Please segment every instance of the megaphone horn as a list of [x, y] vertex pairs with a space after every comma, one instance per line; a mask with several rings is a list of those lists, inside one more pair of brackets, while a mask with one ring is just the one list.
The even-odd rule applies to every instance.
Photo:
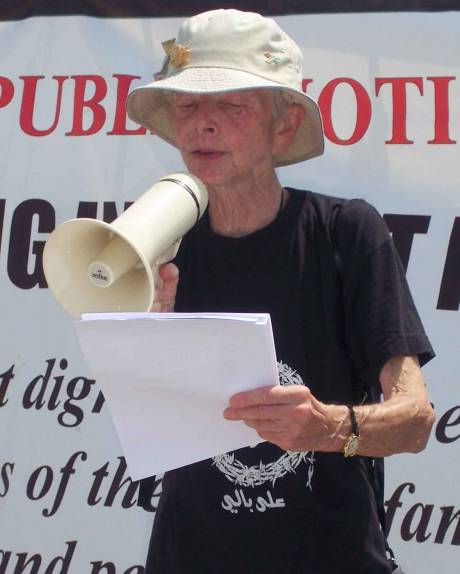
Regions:
[[152, 267], [174, 258], [182, 238], [199, 219], [206, 209], [208, 197], [205, 185], [196, 177], [185, 173], [174, 173], [162, 179], [153, 186], [111, 224], [99, 220], [82, 218], [69, 220], [56, 228], [46, 243], [43, 255], [43, 267], [48, 286], [60, 304], [75, 318], [86, 312], [110, 312], [149, 311], [154, 301], [155, 282]]

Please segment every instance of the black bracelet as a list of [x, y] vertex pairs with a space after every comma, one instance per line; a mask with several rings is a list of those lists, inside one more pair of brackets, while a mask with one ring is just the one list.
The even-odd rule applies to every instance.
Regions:
[[347, 405], [349, 409], [350, 413], [351, 422], [352, 428], [352, 433], [357, 436], [359, 437], [359, 430], [356, 418], [356, 414], [354, 410], [353, 406]]

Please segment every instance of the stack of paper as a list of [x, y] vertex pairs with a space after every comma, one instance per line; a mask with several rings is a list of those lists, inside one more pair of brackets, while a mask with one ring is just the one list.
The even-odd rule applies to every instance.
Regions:
[[111, 313], [107, 314], [87, 314], [74, 323], [81, 346], [91, 371], [103, 392], [126, 459], [131, 478], [135, 480], [176, 468], [226, 452], [262, 442], [256, 432], [240, 421], [226, 421], [222, 414], [231, 396], [237, 392], [279, 383], [270, 317], [266, 314], [221, 314]]

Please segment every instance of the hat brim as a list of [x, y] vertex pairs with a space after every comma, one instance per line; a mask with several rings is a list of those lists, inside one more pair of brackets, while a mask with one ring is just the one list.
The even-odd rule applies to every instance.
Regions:
[[158, 80], [150, 84], [137, 88], [130, 93], [127, 100], [127, 112], [130, 119], [150, 130], [169, 143], [176, 146], [174, 132], [169, 117], [169, 112], [165, 92], [173, 92], [203, 94], [221, 93], [257, 89], [280, 89], [292, 95], [297, 103], [303, 106], [306, 112], [303, 120], [291, 144], [283, 154], [274, 158], [274, 165], [278, 167], [297, 163], [321, 155], [324, 150], [324, 142], [321, 115], [316, 102], [302, 91], [282, 85], [254, 74], [235, 69], [211, 67], [192, 67], [184, 68], [164, 79]]

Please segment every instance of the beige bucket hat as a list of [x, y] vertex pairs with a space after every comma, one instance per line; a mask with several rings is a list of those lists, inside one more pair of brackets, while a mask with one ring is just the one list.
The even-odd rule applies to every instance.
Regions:
[[162, 44], [167, 55], [163, 68], [153, 83], [137, 88], [130, 93], [127, 100], [127, 115], [137, 123], [147, 128], [169, 143], [175, 146], [175, 136], [170, 122], [165, 91], [202, 94], [219, 93], [259, 88], [281, 89], [291, 95], [293, 99], [304, 107], [306, 111], [304, 119], [298, 130], [295, 138], [283, 155], [276, 158], [275, 165], [281, 166], [300, 162], [322, 154], [324, 149], [324, 142], [321, 115], [316, 102], [302, 91], [302, 54], [297, 44], [272, 20], [255, 13], [220, 9], [202, 13], [183, 21], [176, 38]]

